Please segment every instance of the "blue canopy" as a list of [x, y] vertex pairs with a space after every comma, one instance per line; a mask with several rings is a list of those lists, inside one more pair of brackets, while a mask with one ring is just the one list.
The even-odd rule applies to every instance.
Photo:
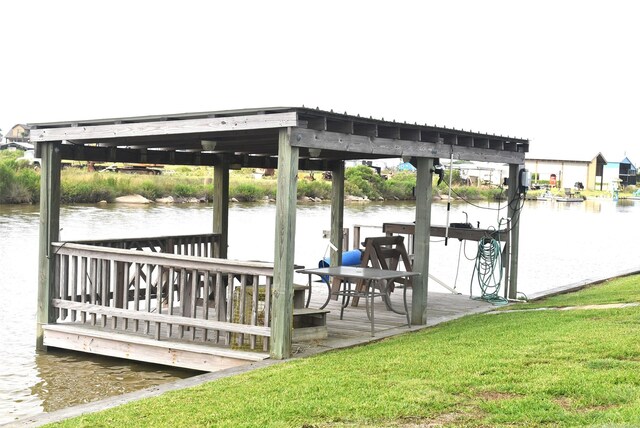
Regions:
[[404, 162], [397, 166], [398, 171], [407, 171], [412, 172], [416, 171], [416, 169], [412, 164], [408, 162]]

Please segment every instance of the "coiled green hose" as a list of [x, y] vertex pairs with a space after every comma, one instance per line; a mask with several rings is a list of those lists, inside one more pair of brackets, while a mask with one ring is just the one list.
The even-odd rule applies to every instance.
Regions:
[[478, 248], [474, 270], [471, 280], [470, 289], [470, 295], [475, 275], [477, 274], [478, 282], [482, 293], [480, 299], [484, 300], [497, 305], [508, 303], [507, 300], [499, 296], [499, 292], [503, 276], [503, 272], [501, 248], [499, 241], [488, 237], [483, 237], [478, 243]]

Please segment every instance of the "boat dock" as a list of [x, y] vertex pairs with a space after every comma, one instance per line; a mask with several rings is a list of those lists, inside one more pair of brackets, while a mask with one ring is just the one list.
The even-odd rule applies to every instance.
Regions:
[[[507, 217], [509, 222], [508, 297], [515, 298], [518, 290], [519, 218], [527, 186], [522, 173], [530, 142], [526, 139], [351, 115], [300, 107], [277, 107], [168, 115], [29, 124], [31, 139], [42, 162], [41, 179], [37, 331], [36, 346], [41, 351], [50, 346], [203, 370], [245, 364], [265, 358], [290, 359], [294, 343], [337, 339], [370, 341], [372, 325], [360, 307], [347, 306], [343, 320], [336, 320], [332, 301], [325, 309], [306, 303], [307, 286], [294, 283], [298, 170], [314, 170], [331, 172], [330, 266], [342, 266], [346, 160], [402, 158], [416, 166], [415, 202], [416, 206], [412, 261], [403, 265], [413, 273], [407, 314], [397, 314], [375, 308], [378, 315], [375, 337], [403, 328], [406, 323], [421, 327], [440, 316], [428, 290], [433, 189], [437, 177], [445, 176], [440, 158], [509, 164]], [[147, 237], [136, 240], [123, 240], [60, 242], [60, 179], [62, 160], [142, 164], [213, 166], [213, 203], [210, 235]], [[230, 170], [242, 168], [277, 168], [276, 217], [274, 239], [272, 263], [229, 260], [229, 178]], [[462, 314], [475, 309], [463, 298], [442, 305], [442, 310]], [[371, 267], [393, 272], [397, 265]], [[454, 231], [450, 224], [446, 226], [445, 241]]]

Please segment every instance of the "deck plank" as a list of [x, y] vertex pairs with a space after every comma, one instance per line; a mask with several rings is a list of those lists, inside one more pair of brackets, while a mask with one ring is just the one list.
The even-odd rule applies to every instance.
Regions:
[[[164, 322], [159, 333], [153, 313], [140, 313], [142, 321], [151, 321], [148, 334], [144, 329], [137, 329], [133, 321], [116, 332], [104, 331], [100, 323], [92, 325], [90, 317], [86, 317], [86, 322], [82, 323], [82, 317], [77, 317], [76, 322], [50, 326], [47, 342], [51, 346], [182, 367], [213, 371], [239, 365], [243, 351], [234, 349], [222, 340], [216, 341], [217, 334], [204, 335], [201, 328], [182, 338], [177, 328], [170, 335]], [[340, 320], [340, 301], [331, 300], [326, 308], [328, 337], [324, 339], [304, 341], [305, 335], [297, 335], [294, 341], [297, 349], [295, 357], [361, 344], [387, 337], [425, 328], [469, 314], [489, 311], [493, 307], [488, 303], [449, 293], [429, 293], [427, 308], [427, 325], [408, 328], [405, 315], [388, 311], [382, 299], [375, 299], [375, 337], [371, 337], [371, 325], [367, 316], [364, 301], [356, 307], [350, 305], [344, 308], [344, 319]], [[89, 341], [78, 339], [63, 330], [71, 325], [75, 328], [87, 330], [86, 337], [95, 337], [91, 348], [87, 345]], [[324, 294], [314, 287], [309, 308], [318, 308], [326, 301], [326, 288]], [[402, 292], [398, 290], [390, 296], [394, 308], [402, 308]], [[190, 322], [206, 324], [205, 316], [200, 305]], [[216, 309], [210, 306], [208, 320], [218, 321], [217, 309], [224, 305], [215, 305]], [[268, 359], [268, 352], [249, 351], [247, 356], [256, 355]], [[177, 309], [164, 308], [165, 313], [179, 313]], [[257, 360], [253, 357], [248, 357], [243, 364]], [[407, 301], [411, 302], [411, 290], [407, 291]], [[202, 356], [203, 349], [209, 349], [204, 354], [216, 356]], [[117, 334], [117, 341], [113, 342], [112, 334]], [[194, 334], [195, 342], [188, 339]], [[154, 340], [160, 334], [161, 341]]]
[[248, 364], [268, 358], [267, 354], [250, 353], [242, 351], [228, 350], [200, 345], [172, 343], [145, 338], [127, 334], [106, 332], [88, 328], [79, 328], [75, 325], [47, 325], [45, 329], [44, 342], [46, 346], [50, 346], [108, 356], [203, 371], [216, 371]]

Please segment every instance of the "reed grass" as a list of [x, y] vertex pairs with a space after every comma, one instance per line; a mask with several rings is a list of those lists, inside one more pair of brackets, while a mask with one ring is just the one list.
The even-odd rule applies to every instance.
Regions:
[[[103, 200], [110, 202], [120, 195], [139, 194], [151, 200], [171, 196], [178, 199], [190, 198], [211, 201], [214, 189], [212, 167], [193, 167], [179, 166], [161, 175], [118, 174], [107, 172], [91, 172], [78, 168], [64, 168], [61, 175], [61, 202], [66, 203], [95, 203]], [[345, 170], [345, 194], [371, 199], [398, 200], [413, 200], [416, 181], [415, 173], [401, 172], [390, 174], [385, 178], [375, 173], [371, 168], [361, 165]], [[0, 153], [0, 203], [35, 203], [39, 201], [39, 174], [24, 163], [16, 162], [19, 152]], [[276, 197], [277, 180], [273, 177], [254, 179], [250, 169], [231, 172], [229, 196], [239, 201], [248, 202], [271, 200]], [[311, 197], [326, 200], [331, 199], [331, 181], [323, 180], [321, 173], [301, 172], [297, 185], [297, 198]], [[468, 200], [499, 200], [505, 198], [505, 190], [495, 186], [465, 186], [460, 178], [455, 176], [452, 191], [454, 198]], [[434, 186], [434, 195], [448, 194], [448, 182], [444, 181], [438, 186]]]
[[39, 201], [39, 174], [25, 164], [16, 160], [22, 155], [22, 152], [5, 150], [0, 152], [0, 203], [33, 203]]
[[[65, 421], [54, 426], [161, 426], [184, 427], [214, 426], [219, 427], [399, 427], [432, 426], [454, 427], [575, 426], [640, 426], [640, 416], [640, 307], [583, 311], [532, 311], [474, 315], [415, 333], [410, 333], [371, 344], [297, 360], [148, 399], [138, 401], [105, 411]], [[548, 300], [546, 304], [572, 304], [608, 302], [612, 295], [624, 296], [625, 301], [640, 302], [640, 277], [634, 276]]]

